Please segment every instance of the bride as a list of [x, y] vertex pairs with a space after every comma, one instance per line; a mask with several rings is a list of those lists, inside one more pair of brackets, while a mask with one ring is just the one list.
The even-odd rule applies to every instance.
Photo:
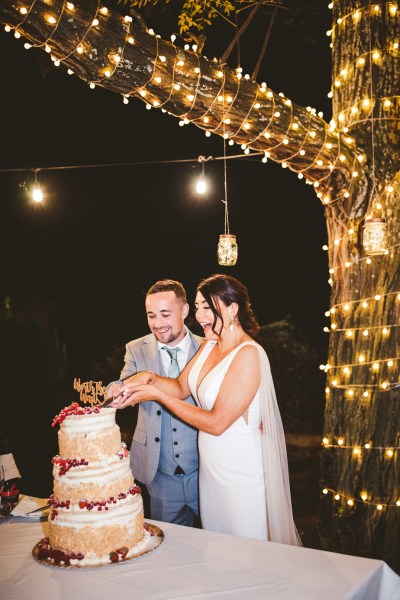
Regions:
[[[156, 400], [181, 419], [199, 430], [199, 472], [200, 514], [203, 528], [224, 533], [295, 545], [302, 545], [293, 520], [285, 440], [268, 359], [264, 349], [252, 339], [259, 329], [251, 308], [246, 287], [238, 280], [228, 275], [216, 274], [200, 282], [195, 300], [196, 318], [202, 327], [206, 340], [197, 353], [187, 365], [177, 379], [166, 378], [147, 371], [139, 373], [126, 380], [119, 394], [111, 404], [117, 409], [143, 401]], [[197, 407], [180, 401], [190, 395], [194, 397]]]

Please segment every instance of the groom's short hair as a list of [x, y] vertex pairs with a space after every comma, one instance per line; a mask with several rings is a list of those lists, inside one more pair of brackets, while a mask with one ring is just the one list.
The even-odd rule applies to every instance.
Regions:
[[160, 280], [153, 284], [146, 293], [146, 297], [149, 295], [158, 293], [163, 292], [170, 291], [174, 292], [177, 298], [180, 299], [183, 304], [187, 303], [186, 293], [185, 289], [181, 283], [177, 281], [169, 279]]

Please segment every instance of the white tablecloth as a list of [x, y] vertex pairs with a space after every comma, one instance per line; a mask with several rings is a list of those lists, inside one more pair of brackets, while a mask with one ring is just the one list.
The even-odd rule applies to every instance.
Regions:
[[127, 562], [98, 568], [78, 569], [64, 569], [42, 565], [33, 559], [31, 552], [36, 543], [45, 536], [47, 523], [43, 522], [34, 523], [9, 516], [0, 522], [0, 585], [1, 599], [14, 600], [111, 600], [136, 598], [140, 600], [190, 599], [289, 600], [400, 600], [400, 578], [382, 561], [252, 540], [152, 521], [163, 529], [166, 538], [160, 546], [148, 554]]

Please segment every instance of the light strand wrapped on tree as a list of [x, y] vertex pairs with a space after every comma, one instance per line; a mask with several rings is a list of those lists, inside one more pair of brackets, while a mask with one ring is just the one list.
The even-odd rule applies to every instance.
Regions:
[[[400, 437], [398, 331], [400, 307], [399, 258], [400, 196], [400, 94], [400, 20], [397, 2], [373, 3], [367, 0], [336, 0], [332, 3], [333, 25], [331, 32], [333, 59], [333, 119], [328, 125], [314, 109], [300, 107], [288, 98], [243, 75], [241, 68], [231, 69], [215, 60], [208, 60], [195, 51], [161, 39], [130, 15], [124, 16], [93, 0], [77, 3], [54, 0], [2, 0], [0, 19], [14, 36], [27, 38], [26, 47], [37, 46], [48, 52], [56, 67], [61, 64], [92, 87], [99, 86], [121, 94], [126, 104], [131, 96], [143, 100], [149, 108], [160, 108], [179, 118], [181, 124], [190, 123], [241, 145], [243, 149], [261, 151], [272, 160], [293, 171], [314, 186], [318, 198], [324, 204], [329, 240], [327, 247], [331, 285], [330, 336], [328, 364], [323, 366], [327, 373], [326, 404], [322, 467], [322, 525], [335, 550], [382, 558], [395, 567], [400, 566], [397, 548], [400, 531], [400, 494], [398, 464]], [[388, 244], [385, 253], [365, 257], [362, 251], [362, 230], [372, 196], [376, 191], [378, 217], [386, 219]], [[371, 145], [371, 123], [375, 130]], [[371, 95], [371, 79], [376, 83]]]

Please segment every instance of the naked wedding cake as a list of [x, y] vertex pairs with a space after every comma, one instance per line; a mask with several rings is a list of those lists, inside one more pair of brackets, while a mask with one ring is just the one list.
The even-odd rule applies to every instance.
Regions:
[[58, 436], [59, 454], [53, 458], [54, 494], [50, 497], [49, 536], [39, 543], [38, 559], [61, 566], [92, 566], [112, 563], [128, 559], [146, 547], [148, 537], [152, 534], [144, 523], [141, 489], [135, 485], [129, 462], [129, 454], [121, 440], [120, 430], [115, 421], [115, 408], [83, 407], [75, 403], [63, 409], [54, 419], [53, 425], [60, 424]]

